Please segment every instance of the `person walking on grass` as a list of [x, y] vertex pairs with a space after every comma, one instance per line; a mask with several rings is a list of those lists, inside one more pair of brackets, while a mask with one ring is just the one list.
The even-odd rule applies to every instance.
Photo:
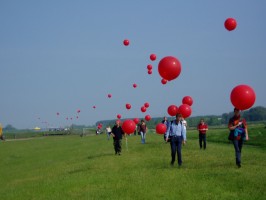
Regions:
[[2, 125], [0, 122], [0, 139], [4, 141], [5, 139], [4, 138]]
[[208, 125], [205, 123], [203, 117], [200, 121], [200, 122], [197, 127], [197, 128], [199, 132], [199, 145], [201, 150], [202, 148], [202, 141], [203, 143], [203, 147], [205, 151], [206, 147], [206, 133], [208, 130]]
[[171, 138], [170, 144], [171, 148], [171, 155], [172, 159], [171, 161], [171, 165], [174, 165], [176, 154], [177, 152], [178, 162], [178, 166], [181, 166], [182, 164], [182, 154], [181, 152], [182, 148], [182, 144], [185, 145], [186, 141], [186, 130], [183, 125], [181, 120], [182, 116], [181, 114], [177, 114], [176, 117], [176, 119], [170, 123], [167, 129], [166, 136], [166, 142]]
[[107, 128], [106, 126], [106, 130], [107, 140], [111, 139], [110, 138], [110, 136], [112, 131], [109, 125]]
[[115, 125], [114, 125], [112, 129], [111, 134], [113, 138], [113, 144], [115, 152], [115, 155], [121, 155], [122, 147], [122, 138], [125, 137], [124, 131], [123, 131], [121, 126], [120, 124], [120, 120], [117, 120]]
[[[161, 123], [165, 124], [167, 128], [166, 127], [166, 131], [168, 127], [169, 126], [169, 122], [166, 116], [165, 116], [161, 122]], [[164, 134], [164, 142], [166, 139], [166, 132]]]
[[140, 132], [141, 138], [141, 143], [144, 144], [147, 142], [145, 141], [146, 137], [147, 127], [145, 122], [142, 118], [140, 125], [139, 123], [138, 132]]
[[240, 169], [241, 166], [241, 153], [244, 140], [249, 140], [248, 133], [247, 125], [246, 120], [241, 118], [240, 111], [239, 109], [235, 108], [234, 109], [234, 116], [231, 118], [230, 119], [228, 124], [228, 128], [230, 131], [228, 139], [232, 141], [235, 150], [236, 164]]

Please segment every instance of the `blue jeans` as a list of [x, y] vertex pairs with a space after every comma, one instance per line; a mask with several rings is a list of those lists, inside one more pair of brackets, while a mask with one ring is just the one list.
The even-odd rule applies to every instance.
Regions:
[[238, 164], [236, 165], [241, 164], [241, 152], [243, 144], [243, 141], [241, 140], [234, 140], [232, 141], [234, 146], [235, 150], [236, 164]]
[[181, 152], [182, 146], [182, 140], [183, 140], [182, 136], [175, 136], [171, 138], [171, 143], [170, 141], [171, 149], [172, 163], [176, 162], [175, 161], [176, 153], [177, 153], [178, 160], [178, 164], [181, 165], [182, 165], [182, 156]]
[[141, 134], [141, 141], [144, 145], [145, 141], [146, 133], [142, 132], [140, 132]]
[[206, 149], [206, 134], [203, 134], [199, 133], [199, 144], [201, 149], [202, 147], [202, 142], [203, 140], [204, 149]]

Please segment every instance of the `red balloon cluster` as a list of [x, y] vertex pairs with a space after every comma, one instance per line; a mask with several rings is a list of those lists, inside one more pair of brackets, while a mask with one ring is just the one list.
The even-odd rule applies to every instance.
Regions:
[[231, 103], [232, 103], [234, 107], [238, 108], [240, 110], [245, 110], [251, 108], [255, 102], [256, 98], [256, 96], [255, 92], [250, 86], [246, 85], [238, 85], [231, 91], [230, 100], [231, 98]]
[[180, 75], [181, 71], [181, 65], [180, 61], [176, 58], [172, 56], [167, 56], [163, 58], [162, 58], [159, 63], [158, 66], [158, 71], [160, 75], [162, 78], [168, 80], [166, 81], [170, 81], [177, 78]]
[[151, 64], [148, 64], [147, 67], [148, 72], [147, 70], [148, 74], [152, 74], [152, 68], [153, 68]]
[[157, 60], [156, 59], [156, 54], [151, 54], [150, 56], [150, 60], [153, 61]]
[[167, 130], [167, 126], [165, 124], [161, 123], [160, 123], [156, 125], [156, 133], [160, 134], [164, 134]]
[[128, 46], [130, 42], [129, 41], [128, 39], [125, 39], [123, 42], [124, 45], [127, 46]]
[[128, 119], [124, 121], [122, 125], [122, 127], [123, 131], [127, 134], [131, 134], [134, 133], [134, 132], [136, 128], [136, 123], [132, 120]]
[[235, 19], [233, 18], [227, 18], [224, 23], [225, 28], [229, 31], [231, 31], [235, 29], [237, 25], [237, 23]]

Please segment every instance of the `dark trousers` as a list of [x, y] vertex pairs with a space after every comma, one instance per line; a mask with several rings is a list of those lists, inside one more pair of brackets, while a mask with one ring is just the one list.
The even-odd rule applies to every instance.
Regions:
[[234, 140], [232, 141], [234, 146], [235, 150], [236, 163], [237, 165], [241, 164], [241, 152], [243, 144], [243, 141], [241, 140]]
[[120, 140], [114, 140], [113, 142], [115, 153], [118, 154], [116, 153], [121, 153], [122, 147], [122, 139], [118, 139]]
[[182, 146], [182, 136], [174, 136], [176, 137], [171, 137], [171, 143], [170, 141], [171, 149], [172, 163], [176, 162], [175, 161], [176, 153], [177, 153], [178, 160], [178, 164], [181, 165], [182, 163], [182, 156], [181, 152]]
[[203, 141], [204, 149], [206, 149], [206, 134], [199, 133], [199, 145], [201, 149], [202, 147], [202, 143]]

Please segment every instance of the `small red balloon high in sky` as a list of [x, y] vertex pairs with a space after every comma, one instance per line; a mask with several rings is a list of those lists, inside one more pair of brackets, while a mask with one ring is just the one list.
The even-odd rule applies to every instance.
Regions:
[[170, 116], [175, 116], [178, 112], [179, 110], [177, 106], [175, 105], [170, 105], [167, 110], [167, 111]]
[[131, 109], [131, 104], [127, 103], [126, 105], [126, 109], [129, 109], [127, 110]]
[[130, 44], [129, 40], [127, 39], [126, 38], [123, 42], [124, 45], [127, 46]]
[[225, 28], [229, 31], [230, 31], [234, 30], [237, 26], [237, 23], [235, 19], [233, 18], [227, 18], [224, 23]]
[[172, 56], [167, 56], [163, 58], [162, 58], [159, 63], [158, 66], [158, 71], [161, 77], [166, 80], [169, 81], [176, 79], [180, 74], [182, 69], [180, 61], [176, 58]]
[[234, 107], [238, 108], [240, 110], [245, 110], [251, 108], [255, 102], [256, 98], [256, 96], [255, 92], [250, 86], [246, 85], [238, 85], [231, 91], [230, 100], [231, 98], [231, 103], [232, 103]]
[[110, 94], [108, 94], [108, 98], [111, 98], [113, 96]]
[[133, 88], [136, 88], [137, 86], [137, 84], [135, 82], [133, 85]]
[[153, 61], [157, 60], [156, 59], [156, 54], [151, 54], [150, 56], [150, 60]]

